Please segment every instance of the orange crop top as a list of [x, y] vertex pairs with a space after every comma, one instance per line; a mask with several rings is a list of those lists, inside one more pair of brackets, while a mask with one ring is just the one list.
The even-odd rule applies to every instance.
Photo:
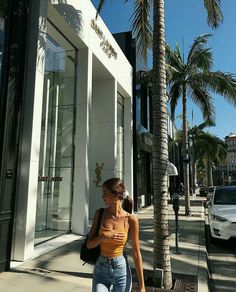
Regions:
[[[100, 251], [101, 255], [107, 257], [111, 258], [119, 256], [123, 254], [123, 250], [128, 238], [128, 229], [129, 231], [128, 225], [127, 227], [123, 227], [123, 229], [121, 230], [116, 230], [119, 232], [124, 232], [125, 235], [122, 241], [116, 241], [112, 239], [107, 240], [101, 243], [100, 246]], [[101, 236], [102, 230], [110, 230], [101, 225], [99, 232], [99, 236], [100, 234]]]

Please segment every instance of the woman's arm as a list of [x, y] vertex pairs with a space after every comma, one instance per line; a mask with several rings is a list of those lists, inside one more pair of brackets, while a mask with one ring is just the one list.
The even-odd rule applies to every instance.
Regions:
[[97, 210], [94, 217], [93, 221], [92, 226], [89, 233], [87, 243], [87, 248], [89, 249], [93, 248], [97, 246], [105, 239], [104, 236], [105, 235], [100, 235], [94, 236], [96, 235], [96, 231], [99, 217], [99, 214], [100, 210]]
[[87, 248], [90, 249], [95, 247], [99, 245], [104, 241], [110, 239], [112, 239], [116, 241], [120, 241], [123, 240], [124, 236], [125, 236], [123, 232], [117, 232], [114, 230], [104, 230], [103, 229], [102, 234], [96, 236], [96, 231], [98, 222], [99, 214], [99, 210], [97, 210], [94, 217], [92, 226], [90, 230], [87, 242]]
[[131, 241], [132, 239], [132, 255], [136, 269], [136, 270], [138, 277], [140, 288], [140, 292], [145, 292], [145, 285], [144, 280], [143, 269], [142, 258], [140, 250], [139, 233], [139, 223], [137, 218], [133, 215], [132, 214], [129, 218]]

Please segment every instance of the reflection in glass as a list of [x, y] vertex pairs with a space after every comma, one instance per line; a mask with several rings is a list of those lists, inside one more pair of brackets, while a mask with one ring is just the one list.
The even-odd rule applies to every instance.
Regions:
[[1, 90], [1, 81], [3, 61], [4, 46], [5, 32], [5, 21], [7, 8], [8, 2], [7, 0], [1, 0], [0, 3], [0, 92]]
[[46, 45], [45, 71], [44, 74], [44, 91], [41, 131], [38, 193], [36, 223], [36, 244], [59, 234], [70, 231], [71, 197], [72, 174], [73, 152], [74, 103], [75, 65], [76, 52], [61, 35], [57, 40], [48, 35]]
[[117, 105], [117, 151], [116, 170], [116, 175], [121, 179], [123, 179], [124, 175], [124, 99], [118, 92]]

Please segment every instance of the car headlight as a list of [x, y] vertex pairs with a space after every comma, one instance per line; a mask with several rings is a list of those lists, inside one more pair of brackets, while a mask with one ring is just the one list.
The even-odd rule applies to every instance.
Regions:
[[213, 214], [211, 214], [211, 219], [215, 221], [222, 222], [227, 222], [228, 220], [223, 217]]

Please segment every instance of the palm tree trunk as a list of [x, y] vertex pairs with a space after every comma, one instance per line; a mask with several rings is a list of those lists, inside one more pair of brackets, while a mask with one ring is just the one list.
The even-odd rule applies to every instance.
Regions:
[[154, 274], [156, 269], [162, 269], [164, 276], [163, 281], [165, 289], [170, 289], [172, 286], [172, 279], [170, 258], [169, 243], [168, 214], [168, 203], [167, 180], [168, 141], [167, 124], [167, 106], [166, 83], [165, 54], [165, 36], [164, 13], [164, 0], [155, 0], [153, 3], [153, 82], [152, 86], [153, 114], [153, 182], [154, 204], [154, 258], [153, 262]]
[[194, 134], [192, 137], [192, 162], [191, 166], [192, 168], [192, 182], [193, 194], [195, 193], [196, 187], [196, 183], [195, 185], [196, 179], [196, 164], [194, 150]]
[[205, 166], [205, 174], [206, 186], [209, 186], [209, 159], [207, 155]]
[[189, 188], [189, 157], [188, 142], [188, 138], [187, 119], [187, 112], [186, 108], [187, 104], [186, 95], [186, 84], [183, 84], [183, 94], [182, 101], [183, 121], [183, 160], [184, 184], [185, 190], [184, 188], [185, 196], [185, 215], [189, 216], [190, 214], [190, 207]]
[[213, 185], [213, 181], [212, 168], [212, 162], [209, 156], [207, 158], [207, 187], [210, 187], [208, 186]]
[[211, 161], [209, 172], [209, 186], [212, 186], [213, 184], [213, 172], [212, 167], [212, 163]]

